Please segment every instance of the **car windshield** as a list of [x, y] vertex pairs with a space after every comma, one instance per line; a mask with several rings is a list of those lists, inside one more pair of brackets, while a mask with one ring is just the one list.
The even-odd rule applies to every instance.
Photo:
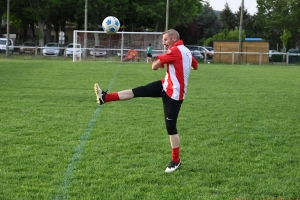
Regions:
[[207, 52], [208, 50], [206, 48], [202, 47], [200, 47], [200, 50], [203, 51]]
[[[73, 48], [75, 46], [72, 44], [70, 44], [66, 47], [69, 48]], [[80, 45], [76, 45], [75, 49], [76, 48], [80, 48]]]
[[0, 40], [0, 44], [5, 45], [6, 45], [6, 41], [4, 40]]
[[198, 50], [198, 47], [189, 47], [190, 50]]
[[58, 44], [52, 43], [45, 45], [48, 47], [58, 47]]
[[207, 50], [212, 51], [214, 49], [211, 47], [206, 47]]
[[101, 49], [105, 48], [105, 46], [95, 46], [96, 49]]

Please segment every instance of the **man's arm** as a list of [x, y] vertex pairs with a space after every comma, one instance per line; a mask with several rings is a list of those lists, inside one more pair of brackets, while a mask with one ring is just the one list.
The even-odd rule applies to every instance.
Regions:
[[192, 55], [192, 68], [195, 70], [199, 69], [198, 68], [198, 62]]
[[160, 68], [163, 68], [163, 66], [160, 60], [161, 59], [158, 59], [152, 63], [152, 70], [156, 70]]

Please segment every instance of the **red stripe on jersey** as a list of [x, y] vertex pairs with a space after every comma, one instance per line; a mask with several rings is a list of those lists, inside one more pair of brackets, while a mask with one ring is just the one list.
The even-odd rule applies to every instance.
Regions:
[[177, 42], [166, 52], [168, 53], [158, 56], [158, 58], [162, 64], [167, 64], [167, 72], [165, 78], [162, 82], [163, 82], [163, 88], [165, 92], [166, 92], [168, 96], [175, 100], [183, 100], [185, 96], [187, 89], [188, 80], [191, 68], [192, 60], [192, 56], [190, 51], [184, 46], [182, 41], [181, 40]]

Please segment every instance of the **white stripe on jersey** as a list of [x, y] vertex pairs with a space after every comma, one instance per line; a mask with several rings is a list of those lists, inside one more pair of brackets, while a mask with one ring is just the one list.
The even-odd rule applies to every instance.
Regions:
[[[169, 65], [168, 72], [165, 77], [165, 80], [163, 86], [164, 91], [167, 93], [168, 88], [173, 90], [173, 92], [171, 96], [172, 99], [177, 100], [184, 99], [185, 96], [187, 91], [188, 79], [190, 74], [192, 59], [192, 55], [190, 51], [183, 45], [179, 45], [176, 47], [180, 50], [179, 59], [181, 60], [181, 64], [177, 67], [177, 71], [174, 65], [170, 63]], [[180, 88], [181, 84], [183, 87], [183, 91], [179, 90], [182, 88]], [[172, 83], [172, 85], [168, 85], [168, 81]]]

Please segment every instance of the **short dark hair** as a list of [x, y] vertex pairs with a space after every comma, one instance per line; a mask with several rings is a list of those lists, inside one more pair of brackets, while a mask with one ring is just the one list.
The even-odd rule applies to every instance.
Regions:
[[151, 46], [151, 43], [149, 43], [149, 46]]

